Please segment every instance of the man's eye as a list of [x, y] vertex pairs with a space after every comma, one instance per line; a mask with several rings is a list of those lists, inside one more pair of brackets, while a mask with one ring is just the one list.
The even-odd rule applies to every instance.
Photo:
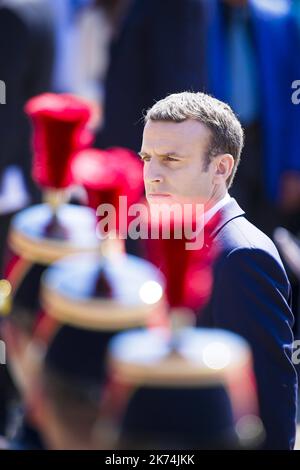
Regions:
[[151, 157], [149, 156], [141, 156], [141, 160], [144, 162], [146, 162], [150, 161]]
[[166, 158], [165, 156], [165, 161], [173, 162], [177, 162], [179, 161], [178, 159], [173, 157], [167, 156]]

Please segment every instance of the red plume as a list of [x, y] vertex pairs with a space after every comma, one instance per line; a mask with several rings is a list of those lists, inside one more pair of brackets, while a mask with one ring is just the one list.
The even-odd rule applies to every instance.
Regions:
[[135, 152], [125, 148], [118, 147], [114, 147], [107, 150], [111, 160], [112, 160], [118, 167], [125, 177], [124, 185], [122, 189], [122, 193], [119, 195], [127, 196], [127, 202], [128, 206], [137, 203], [140, 199], [143, 193], [144, 188], [143, 175], [143, 165], [140, 159]]
[[[147, 240], [144, 240], [145, 253], [147, 258], [160, 269], [165, 276], [166, 280], [166, 294], [170, 307], [186, 307], [198, 311], [208, 302], [213, 284], [213, 263], [217, 254], [217, 248], [215, 244], [211, 243], [211, 234], [219, 219], [219, 213], [204, 228], [203, 235], [203, 239], [199, 248], [195, 249], [187, 249], [187, 243], [192, 243], [195, 239], [187, 238], [184, 229], [187, 219], [171, 217], [170, 222], [170, 238], [165, 238], [162, 236], [165, 224], [169, 224], [169, 219], [160, 218], [159, 221], [154, 221], [149, 218], [148, 232], [149, 236]], [[154, 223], [158, 228], [159, 238], [151, 238], [151, 232]], [[191, 227], [195, 230], [196, 224], [194, 217], [187, 221]], [[178, 239], [175, 235], [179, 228], [183, 236]]]
[[72, 182], [70, 170], [70, 160], [75, 152], [91, 144], [92, 138], [91, 133], [87, 130], [86, 125], [91, 115], [91, 111], [88, 105], [83, 100], [71, 95], [46, 93], [37, 96], [29, 100], [25, 107], [25, 111], [31, 119], [33, 124], [33, 149], [34, 153], [33, 164], [33, 178], [39, 186], [49, 188], [64, 188], [70, 185]]
[[[106, 150], [87, 149], [77, 153], [72, 163], [71, 168], [72, 174], [75, 182], [83, 186], [87, 193], [89, 206], [96, 210], [99, 205], [105, 203], [114, 205], [116, 213], [116, 230], [119, 230], [119, 196], [127, 196], [127, 207], [140, 199], [143, 189], [142, 164], [134, 153], [126, 149], [120, 148]], [[127, 224], [129, 223], [127, 218]]]
[[96, 210], [100, 204], [105, 203], [116, 205], [118, 201], [118, 197], [125, 183], [125, 177], [109, 156], [108, 152], [96, 149], [90, 148], [81, 151], [77, 153], [72, 162], [71, 167], [72, 174], [75, 182], [83, 186], [87, 193], [89, 206]]

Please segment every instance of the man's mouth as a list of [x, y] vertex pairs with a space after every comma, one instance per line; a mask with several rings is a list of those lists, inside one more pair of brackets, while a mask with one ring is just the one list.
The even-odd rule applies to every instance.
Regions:
[[149, 198], [166, 198], [170, 197], [170, 194], [162, 193], [148, 193], [147, 196]]

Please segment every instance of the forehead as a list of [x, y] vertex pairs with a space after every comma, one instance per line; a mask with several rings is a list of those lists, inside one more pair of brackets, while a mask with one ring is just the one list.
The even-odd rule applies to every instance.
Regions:
[[165, 153], [174, 151], [179, 152], [188, 152], [196, 149], [197, 151], [206, 149], [210, 138], [210, 131], [205, 125], [195, 120], [190, 119], [179, 123], [167, 121], [148, 121], [145, 126], [143, 136], [142, 151], [152, 151], [160, 153]]

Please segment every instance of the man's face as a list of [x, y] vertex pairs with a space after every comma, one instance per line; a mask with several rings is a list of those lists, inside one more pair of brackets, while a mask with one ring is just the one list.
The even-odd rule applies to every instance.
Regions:
[[182, 123], [154, 121], [148, 120], [144, 130], [142, 148], [140, 154], [144, 162], [144, 181], [148, 203], [195, 203], [204, 204], [212, 197], [214, 189], [214, 166], [211, 162], [206, 168], [206, 155], [210, 137], [210, 132], [203, 124], [194, 120], [187, 120]]

